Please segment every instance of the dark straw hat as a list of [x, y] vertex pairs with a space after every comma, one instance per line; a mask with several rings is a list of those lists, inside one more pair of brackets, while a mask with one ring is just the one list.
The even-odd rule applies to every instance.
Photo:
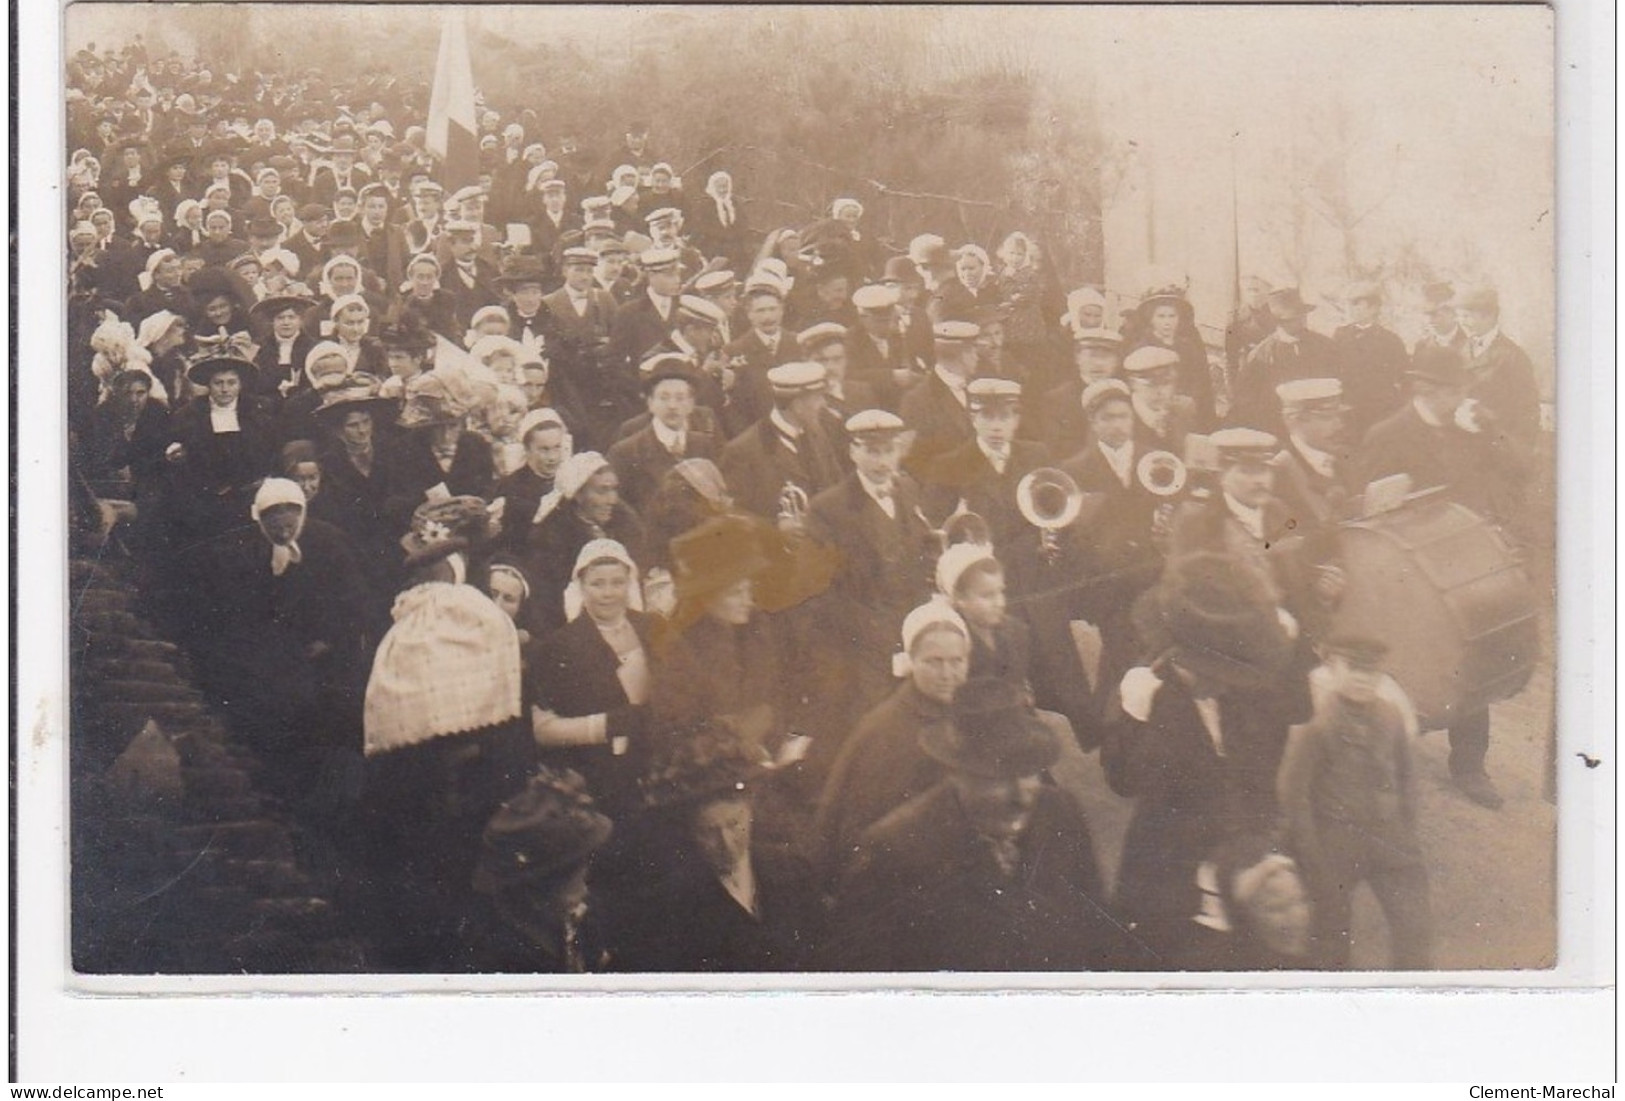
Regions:
[[988, 779], [1017, 779], [1042, 773], [1056, 762], [1061, 750], [1055, 733], [1026, 702], [1020, 689], [1006, 678], [979, 678], [968, 682], [955, 694], [952, 723], [931, 725], [921, 735], [920, 746], [928, 755], [951, 770]]

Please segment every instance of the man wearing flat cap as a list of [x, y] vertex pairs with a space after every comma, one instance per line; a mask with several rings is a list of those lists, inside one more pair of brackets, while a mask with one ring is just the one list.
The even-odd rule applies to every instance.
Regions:
[[440, 284], [454, 299], [458, 322], [466, 327], [475, 312], [484, 306], [501, 304], [502, 296], [498, 286], [500, 270], [495, 262], [481, 254], [480, 224], [472, 221], [455, 220], [446, 222], [436, 250], [442, 256]]
[[1003, 680], [985, 678], [967, 683], [954, 698], [954, 723], [931, 727], [922, 737], [922, 749], [943, 768], [945, 779], [863, 831], [857, 853], [838, 887], [827, 964], [845, 970], [928, 971], [1109, 970], [1121, 966], [1123, 933], [1112, 918], [1084, 813], [1048, 777], [1061, 752], [1054, 732], [1026, 705], [1017, 688]]
[[1088, 419], [1082, 405], [1083, 393], [1100, 380], [1121, 376], [1123, 341], [1121, 335], [1111, 328], [1079, 328], [1072, 335], [1075, 376], [1042, 394], [1040, 400], [1033, 402], [1025, 437], [1043, 443], [1054, 458], [1069, 457], [1088, 444], [1090, 438]]
[[819, 671], [841, 670], [837, 683], [849, 686], [845, 693], [826, 692], [830, 704], [842, 699], [846, 721], [842, 733], [894, 689], [890, 656], [904, 617], [930, 595], [938, 542], [921, 508], [921, 489], [901, 468], [910, 438], [903, 419], [884, 410], [869, 409], [851, 416], [845, 423], [852, 473], [812, 498], [808, 531], [814, 540], [837, 551], [838, 570], [828, 591], [815, 610], [822, 628], [814, 634], [831, 646]]
[[824, 366], [827, 380], [826, 411], [838, 425], [842, 425], [855, 412], [879, 407], [876, 393], [870, 385], [850, 377], [848, 350], [848, 329], [839, 323], [827, 321], [810, 326], [796, 335], [803, 358]]
[[766, 372], [774, 403], [766, 415], [726, 444], [718, 464], [737, 506], [768, 520], [794, 529], [805, 520], [786, 507], [787, 498], [795, 497], [804, 513], [806, 502], [838, 482], [845, 472], [836, 449], [840, 442], [830, 434], [824, 412], [826, 388], [824, 368], [811, 362], [788, 362]]
[[1210, 439], [1219, 456], [1219, 491], [1208, 501], [1187, 500], [1176, 514], [1172, 533], [1170, 558], [1200, 552], [1226, 555], [1244, 564], [1265, 586], [1278, 606], [1288, 607], [1299, 590], [1296, 564], [1287, 558], [1293, 549], [1284, 542], [1293, 531], [1286, 509], [1275, 495], [1275, 468], [1272, 461], [1281, 449], [1277, 437], [1254, 428], [1229, 428], [1213, 433]]
[[1309, 329], [1306, 320], [1316, 307], [1303, 300], [1296, 286], [1271, 290], [1267, 300], [1269, 310], [1275, 321], [1275, 329], [1249, 353], [1234, 381], [1232, 405], [1227, 419], [1230, 424], [1256, 428], [1278, 435], [1284, 432], [1274, 388], [1282, 382], [1298, 378], [1337, 377], [1335, 349], [1329, 339]]
[[1345, 401], [1343, 384], [1335, 378], [1290, 380], [1276, 387], [1288, 436], [1283, 446], [1271, 461], [1276, 470], [1275, 489], [1293, 522], [1294, 530], [1304, 534], [1333, 525], [1344, 516], [1349, 496], [1364, 487], [1354, 485], [1352, 455], [1357, 437], [1348, 426], [1349, 409]]
[[563, 235], [571, 230], [582, 228], [583, 221], [579, 210], [572, 208], [568, 201], [568, 187], [564, 180], [555, 178], [542, 183], [539, 188], [539, 199], [526, 219], [531, 233], [530, 250], [537, 256], [549, 259], [554, 258], [559, 249], [559, 242]]
[[1137, 349], [1123, 359], [1122, 372], [1129, 385], [1135, 420], [1134, 432], [1135, 450], [1141, 454], [1157, 450], [1166, 450], [1178, 457], [1183, 457], [1188, 436], [1197, 429], [1199, 413], [1193, 400], [1178, 390], [1179, 356], [1173, 349], [1148, 345]]
[[900, 404], [901, 417], [918, 435], [909, 457], [909, 468], [917, 477], [929, 478], [931, 465], [942, 455], [974, 439], [967, 389], [978, 370], [977, 340], [981, 329], [973, 323], [961, 321], [942, 321], [934, 326], [935, 366], [933, 371], [904, 395]]
[[921, 367], [912, 356], [900, 330], [902, 292], [898, 286], [885, 283], [871, 283], [858, 288], [851, 297], [859, 325], [850, 332], [847, 347], [854, 378], [868, 383], [873, 387], [882, 407], [895, 410], [904, 391], [918, 381]]
[[995, 546], [1004, 546], [1027, 525], [1016, 505], [1016, 487], [1027, 473], [1047, 463], [1048, 455], [1042, 445], [1018, 438], [1024, 411], [1021, 384], [1006, 379], [977, 378], [966, 389], [975, 438], [943, 454], [932, 467], [924, 491], [927, 515], [938, 525], [962, 506], [987, 520]]
[[[543, 297], [545, 339], [554, 384], [570, 405], [584, 414], [579, 447], [584, 450], [607, 449], [620, 423], [636, 411], [636, 389], [632, 378], [626, 376], [624, 365], [610, 359], [607, 352], [617, 308], [610, 293], [595, 284], [596, 256], [589, 250], [580, 247], [565, 249], [562, 256], [564, 285]], [[519, 304], [517, 293], [512, 306], [517, 312]]]
[[621, 306], [614, 316], [610, 334], [609, 361], [632, 378], [645, 353], [666, 339], [676, 325], [677, 300], [681, 293], [682, 277], [679, 252], [674, 249], [648, 248], [638, 256], [638, 265], [647, 281], [644, 293]]
[[797, 359], [799, 350], [794, 337], [784, 330], [784, 291], [776, 284], [757, 282], [747, 284], [744, 293], [744, 310], [749, 329], [724, 347], [724, 353], [736, 379], [728, 412], [724, 422], [728, 435], [737, 435], [766, 415], [773, 405], [772, 391], [766, 373], [772, 368]]
[[1336, 356], [1336, 378], [1341, 380], [1350, 430], [1359, 438], [1372, 425], [1397, 409], [1403, 403], [1403, 377], [1409, 358], [1402, 339], [1379, 322], [1382, 300], [1381, 288], [1374, 281], [1360, 281], [1346, 288], [1342, 305], [1349, 322], [1336, 330], [1332, 337]]

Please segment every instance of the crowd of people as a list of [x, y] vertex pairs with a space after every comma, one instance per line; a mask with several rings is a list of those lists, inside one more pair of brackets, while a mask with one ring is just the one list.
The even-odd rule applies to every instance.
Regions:
[[[616, 135], [549, 134], [544, 111], [482, 109], [479, 165], [444, 165], [427, 151], [423, 89], [384, 73], [220, 72], [134, 44], [69, 57], [67, 388], [77, 500], [120, 503], [114, 533], [155, 619], [187, 648], [204, 690], [246, 742], [379, 971], [1156, 970], [1349, 966], [1351, 893], [1367, 882], [1384, 906], [1394, 967], [1430, 967], [1431, 920], [1410, 742], [1423, 724], [1373, 633], [1348, 631], [1337, 613], [1361, 579], [1339, 560], [1339, 523], [1373, 514], [1379, 486], [1454, 503], [1521, 539], [1540, 415], [1529, 357], [1500, 330], [1493, 287], [1428, 285], [1426, 335], [1410, 347], [1382, 322], [1395, 288], [1358, 281], [1336, 301], [1347, 321], [1329, 337], [1311, 330], [1301, 289], [1252, 281], [1219, 349], [1202, 341], [1184, 285], [1153, 285], [1127, 311], [1095, 285], [1065, 292], [1032, 235], [1010, 232], [994, 250], [931, 233], [879, 240], [850, 196], [807, 225], [770, 225], [724, 170], [684, 181], [639, 121]], [[1486, 701], [1449, 715], [1450, 772], [1463, 797], [1495, 809]], [[1099, 862], [1079, 778], [1095, 767], [1134, 810], [1115, 878]]]

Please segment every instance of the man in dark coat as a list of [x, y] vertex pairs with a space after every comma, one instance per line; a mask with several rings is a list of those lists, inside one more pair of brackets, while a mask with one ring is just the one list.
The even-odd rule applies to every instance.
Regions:
[[882, 407], [876, 391], [868, 381], [851, 378], [849, 363], [849, 330], [839, 323], [826, 321], [814, 325], [797, 333], [797, 343], [805, 359], [824, 367], [826, 374], [826, 412], [838, 430], [849, 417], [865, 410]]
[[1257, 577], [1229, 556], [1200, 553], [1173, 560], [1164, 581], [1142, 598], [1135, 612], [1152, 658], [1124, 675], [1106, 727], [1100, 758], [1108, 783], [1117, 794], [1137, 800], [1127, 834], [1113, 902], [1136, 942], [1137, 956], [1123, 965], [1171, 971], [1189, 965], [1193, 923], [1203, 909], [1197, 869], [1231, 838], [1269, 834], [1277, 825], [1276, 779], [1291, 725], [1308, 720], [1312, 711], [1307, 672], [1313, 657], [1289, 638]]
[[[1134, 418], [1128, 385], [1117, 379], [1104, 379], [1086, 388], [1080, 399], [1090, 444], [1060, 465], [1083, 493], [1098, 501], [1086, 523], [1077, 524], [1093, 570], [1083, 579], [1071, 611], [1100, 629], [1102, 646], [1097, 685], [1108, 692], [1139, 656], [1140, 640], [1129, 615], [1137, 597], [1155, 583], [1164, 566], [1164, 552], [1178, 496], [1158, 496], [1139, 476], [1137, 466], [1140, 455], [1134, 440]], [[1041, 604], [1047, 599], [1042, 591], [1036, 595]]]
[[1083, 392], [1095, 382], [1119, 375], [1122, 361], [1122, 337], [1114, 330], [1103, 328], [1079, 329], [1073, 336], [1073, 355], [1077, 375], [1040, 395], [1024, 422], [1024, 437], [1042, 443], [1056, 460], [1070, 457], [1090, 442], [1088, 420], [1081, 403]]
[[1353, 484], [1351, 437], [1347, 425], [1348, 408], [1343, 401], [1344, 387], [1337, 379], [1305, 379], [1283, 383], [1277, 389], [1288, 433], [1284, 447], [1270, 462], [1275, 469], [1275, 493], [1285, 506], [1295, 531], [1303, 533], [1324, 529], [1344, 517], [1349, 496], [1364, 489]]
[[642, 512], [666, 475], [680, 461], [689, 457], [715, 460], [719, 452], [713, 435], [697, 430], [693, 422], [696, 405], [694, 373], [685, 358], [667, 353], [647, 360], [641, 372], [650, 416], [648, 426], [614, 443], [606, 456], [620, 477], [620, 494], [635, 511]]
[[1022, 390], [1019, 383], [1003, 379], [983, 378], [971, 382], [966, 390], [976, 438], [944, 454], [935, 465], [923, 490], [926, 513], [933, 523], [940, 525], [963, 504], [965, 509], [982, 517], [988, 524], [995, 546], [1004, 546], [1025, 523], [1016, 502], [1016, 489], [1024, 475], [1045, 464], [1048, 457], [1042, 445], [1017, 438], [1022, 418]]
[[1134, 452], [1141, 456], [1152, 451], [1167, 451], [1179, 458], [1184, 457], [1188, 436], [1198, 428], [1198, 410], [1189, 397], [1178, 392], [1179, 354], [1171, 349], [1147, 346], [1135, 350], [1123, 359], [1123, 373], [1129, 384], [1134, 415]]
[[1484, 407], [1465, 406], [1476, 380], [1455, 353], [1444, 347], [1422, 345], [1408, 374], [1413, 400], [1367, 432], [1354, 462], [1358, 486], [1399, 472], [1410, 475], [1414, 490], [1443, 486], [1451, 499], [1491, 519], [1505, 521], [1528, 475], [1528, 449], [1494, 414], [1484, 415]]
[[593, 284], [593, 268], [598, 258], [590, 250], [570, 248], [563, 254], [564, 285], [542, 299], [547, 314], [546, 337], [554, 383], [563, 399], [584, 416], [586, 423], [580, 427], [579, 449], [608, 448], [618, 425], [636, 409], [626, 389], [628, 378], [610, 356], [609, 345], [618, 309], [611, 295]]
[[557, 274], [553, 258], [562, 251], [560, 243], [565, 234], [581, 228], [582, 220], [579, 211], [570, 209], [567, 200], [568, 185], [561, 179], [552, 179], [540, 185], [540, 207], [528, 216], [528, 223], [531, 233], [530, 252], [542, 260], [544, 266], [550, 269], [550, 277]]
[[[845, 688], [847, 726], [892, 691], [891, 658], [904, 617], [930, 594], [935, 561], [941, 546], [920, 508], [920, 492], [914, 481], [900, 471], [907, 429], [900, 418], [884, 411], [870, 410], [852, 417], [846, 425], [855, 472], [812, 498], [808, 531], [815, 540], [837, 551], [839, 567], [830, 590], [818, 603], [819, 637], [830, 649], [825, 668], [841, 670], [840, 682]], [[841, 697], [831, 693], [831, 704]]]
[[357, 162], [358, 145], [353, 135], [341, 135], [333, 139], [333, 145], [328, 151], [330, 164], [317, 172], [312, 187], [312, 196], [315, 201], [330, 206], [337, 191], [344, 190], [359, 191], [372, 182], [371, 170]]
[[847, 345], [852, 377], [869, 385], [874, 391], [883, 408], [898, 411], [902, 393], [918, 379], [919, 371], [898, 329], [901, 293], [898, 287], [876, 282], [860, 287], [851, 295], [859, 326], [849, 333]]
[[[659, 357], [676, 356], [682, 359], [693, 389], [695, 404], [694, 426], [710, 433], [715, 432], [728, 403], [731, 379], [722, 350], [722, 334], [728, 319], [722, 308], [702, 297], [685, 294], [679, 297], [673, 316], [673, 328], [665, 338], [648, 349], [638, 365], [640, 377], [651, 361]], [[647, 419], [641, 414], [621, 426], [617, 436], [624, 437], [631, 430], [641, 430]]]
[[647, 281], [645, 293], [622, 306], [616, 313], [611, 328], [608, 361], [628, 377], [633, 377], [646, 352], [667, 338], [676, 324], [677, 302], [682, 283], [680, 257], [676, 249], [647, 249], [638, 259]]
[[917, 436], [909, 457], [909, 470], [918, 478], [929, 478], [933, 464], [944, 454], [974, 439], [965, 389], [977, 373], [977, 341], [981, 329], [973, 323], [961, 321], [942, 321], [934, 326], [936, 365], [933, 372], [903, 395], [900, 415]]
[[723, 426], [731, 439], [769, 414], [773, 404], [772, 389], [767, 380], [767, 371], [797, 357], [797, 345], [783, 330], [784, 295], [776, 284], [756, 283], [747, 287], [745, 298], [746, 316], [751, 329], [725, 346], [724, 353], [736, 380]]
[[1225, 334], [1226, 364], [1231, 378], [1236, 378], [1249, 353], [1275, 329], [1275, 321], [1267, 306], [1267, 297], [1271, 290], [1268, 282], [1256, 276], [1248, 276], [1241, 281], [1241, 302], [1232, 316]]
[[1304, 607], [1305, 592], [1297, 553], [1302, 541], [1293, 537], [1296, 524], [1274, 492], [1274, 469], [1270, 463], [1281, 449], [1275, 437], [1253, 428], [1230, 428], [1213, 434], [1213, 442], [1219, 453], [1219, 491], [1206, 501], [1190, 500], [1183, 503], [1175, 516], [1169, 556], [1176, 558], [1200, 552], [1230, 557], [1251, 572], [1277, 605], [1286, 608], [1301, 620], [1316, 609]]
[[474, 313], [484, 306], [501, 304], [502, 296], [497, 286], [498, 272], [495, 263], [479, 255], [480, 225], [474, 221], [447, 221], [442, 240], [447, 259], [442, 262], [441, 286], [454, 298], [456, 321], [466, 330]]
[[1532, 447], [1540, 431], [1540, 393], [1528, 355], [1499, 329], [1499, 297], [1494, 287], [1475, 287], [1464, 292], [1456, 302], [1458, 316], [1469, 341], [1466, 364], [1472, 380], [1467, 396], [1479, 406], [1478, 420], [1491, 421], [1513, 441], [1525, 448]]
[[1410, 361], [1401, 337], [1379, 324], [1382, 301], [1380, 288], [1373, 282], [1361, 282], [1350, 287], [1345, 294], [1345, 306], [1350, 323], [1337, 329], [1332, 337], [1336, 356], [1336, 378], [1341, 381], [1344, 398], [1348, 404], [1347, 420], [1356, 437], [1362, 436], [1369, 427], [1402, 405], [1403, 374]]
[[[1449, 499], [1494, 520], [1512, 512], [1529, 470], [1528, 452], [1496, 416], [1466, 402], [1475, 380], [1451, 348], [1425, 342], [1418, 347], [1410, 374], [1412, 402], [1369, 430], [1355, 463], [1359, 485], [1394, 474], [1409, 475], [1414, 490], [1442, 487]], [[1491, 722], [1487, 709], [1458, 717], [1449, 728], [1449, 767], [1454, 785], [1471, 800], [1493, 810], [1504, 802], [1485, 771]]]
[[827, 962], [842, 970], [927, 971], [1105, 970], [1118, 965], [1121, 934], [1110, 917], [1089, 827], [1078, 807], [1047, 780], [1046, 772], [1060, 756], [1055, 735], [1022, 704], [1018, 688], [1000, 679], [969, 682], [955, 700], [955, 724], [929, 730], [923, 748], [949, 771], [945, 780], [870, 827], [861, 837], [858, 854], [839, 887]]
[[792, 362], [780, 365], [767, 373], [775, 401], [769, 413], [726, 445], [718, 464], [736, 506], [771, 521], [779, 521], [786, 490], [793, 485], [808, 501], [841, 480], [843, 468], [824, 418], [825, 376], [823, 368], [816, 364]]
[[1274, 388], [1282, 382], [1297, 378], [1336, 377], [1337, 357], [1332, 341], [1308, 328], [1306, 320], [1315, 307], [1303, 301], [1296, 286], [1274, 290], [1268, 297], [1269, 308], [1276, 321], [1276, 329], [1254, 348], [1247, 357], [1234, 381], [1232, 403], [1227, 420], [1232, 424], [1257, 428], [1279, 435], [1284, 432]]

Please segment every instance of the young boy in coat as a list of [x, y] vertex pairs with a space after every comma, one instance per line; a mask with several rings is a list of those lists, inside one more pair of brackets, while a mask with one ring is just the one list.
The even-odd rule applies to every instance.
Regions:
[[1309, 722], [1292, 728], [1279, 777], [1280, 797], [1293, 850], [1307, 873], [1314, 903], [1316, 955], [1323, 967], [1349, 967], [1352, 895], [1361, 882], [1369, 883], [1387, 918], [1393, 969], [1421, 969], [1430, 966], [1431, 940], [1428, 881], [1417, 838], [1414, 769], [1407, 743], [1407, 724], [1380, 665], [1387, 647], [1375, 640], [1341, 635], [1325, 643], [1325, 664], [1311, 676], [1315, 712]]

